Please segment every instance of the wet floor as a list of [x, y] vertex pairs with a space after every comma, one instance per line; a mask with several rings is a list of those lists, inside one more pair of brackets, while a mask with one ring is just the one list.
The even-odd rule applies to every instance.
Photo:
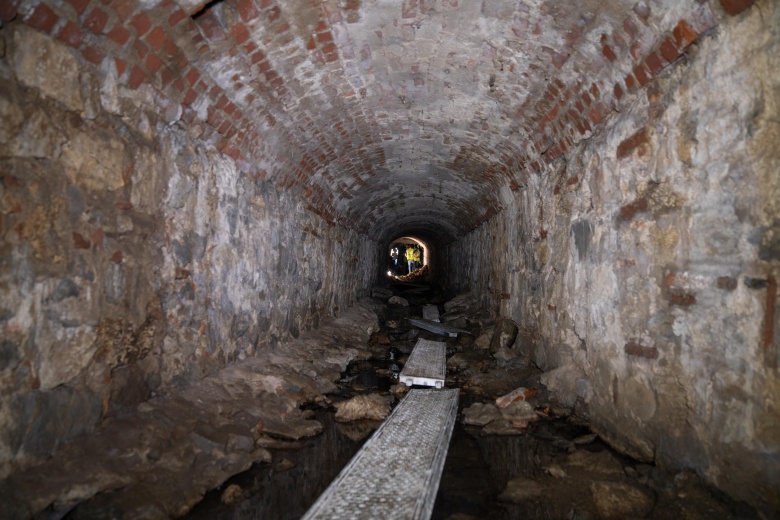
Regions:
[[[555, 519], [584, 520], [604, 518], [699, 519], [742, 519], [757, 518], [753, 510], [708, 490], [693, 473], [672, 474], [620, 455], [589, 431], [585, 417], [556, 406], [543, 389], [534, 402], [541, 419], [513, 435], [486, 435], [481, 428], [463, 425], [462, 410], [476, 402], [492, 402], [495, 397], [481, 392], [462, 391], [458, 421], [454, 430], [433, 513], [435, 520], [498, 519]], [[315, 438], [272, 449], [273, 463], [258, 464], [248, 471], [229, 480], [220, 489], [212, 491], [187, 517], [194, 519], [299, 519], [359, 449], [379, 423], [335, 423], [333, 410], [318, 409], [314, 413], [323, 426], [323, 433]], [[399, 326], [405, 315], [414, 315], [426, 300], [418, 296], [410, 308], [389, 308], [383, 319], [382, 341], [373, 342], [373, 360], [353, 363], [343, 375], [338, 394], [329, 396], [332, 401], [339, 401], [359, 393], [388, 393], [416, 336], [432, 339], [437, 337]], [[511, 382], [516, 386], [538, 387], [538, 371], [533, 368], [518, 373], [528, 377]], [[448, 340], [448, 352], [469, 350], [465, 341]], [[463, 380], [448, 374], [448, 385], [459, 385]], [[482, 372], [490, 372], [489, 360], [483, 360]]]

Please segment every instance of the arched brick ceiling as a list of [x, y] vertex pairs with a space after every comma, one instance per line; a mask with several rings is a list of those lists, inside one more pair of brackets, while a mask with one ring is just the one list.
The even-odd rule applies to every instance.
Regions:
[[[703, 0], [226, 0], [205, 3], [201, 0], [114, 0], [103, 8], [86, 8], [88, 0], [68, 0], [56, 9], [83, 29], [78, 45], [85, 57], [95, 63], [106, 54], [115, 56], [119, 77], [133, 89], [147, 83], [161, 93], [161, 108], [202, 130], [201, 137], [235, 159], [245, 173], [269, 179], [299, 194], [315, 212], [379, 238], [417, 233], [450, 240], [470, 230], [501, 209], [527, 181], [580, 140], [588, 138], [625, 96], [674, 60], [702, 32], [712, 27], [719, 6]], [[23, 15], [32, 26], [41, 17], [41, 6]]]

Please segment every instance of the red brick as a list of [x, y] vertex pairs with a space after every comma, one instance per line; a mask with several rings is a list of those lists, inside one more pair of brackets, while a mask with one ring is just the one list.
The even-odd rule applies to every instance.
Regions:
[[140, 40], [135, 40], [132, 45], [140, 59], [144, 59], [149, 52], [149, 48]]
[[163, 63], [155, 54], [149, 53], [145, 62], [147, 71], [151, 74], [154, 74], [162, 67]]
[[24, 21], [32, 27], [48, 34], [52, 29], [58, 20], [57, 14], [47, 5], [43, 3], [39, 3]]
[[79, 233], [73, 231], [72, 236], [73, 240], [73, 244], [76, 249], [90, 249], [91, 245], [91, 242]]
[[277, 34], [281, 34], [289, 30], [290, 26], [288, 22], [282, 22], [284, 23], [280, 24], [276, 31]]
[[327, 32], [317, 33], [316, 38], [317, 42], [321, 44], [322, 44], [334, 41], [333, 40], [332, 32], [328, 31]]
[[166, 36], [165, 33], [161, 27], [157, 26], [147, 35], [146, 40], [155, 50], [159, 51], [163, 46], [166, 40]]
[[693, 294], [677, 290], [675, 290], [670, 292], [669, 299], [669, 304], [679, 306], [690, 306], [696, 303], [696, 298]]
[[5, 1], [0, 1], [0, 20], [7, 22], [9, 22], [16, 18], [18, 11], [18, 6], [21, 0], [7, 0]]
[[226, 135], [230, 129], [231, 125], [230, 121], [226, 120], [222, 122], [217, 130], [221, 135]]
[[657, 359], [659, 355], [658, 349], [655, 347], [647, 347], [643, 346], [636, 342], [629, 342], [625, 344], [624, 349], [625, 353], [631, 356], [642, 357], [648, 359]]
[[164, 44], [165, 50], [166, 55], [171, 58], [175, 56], [180, 55], [180, 50], [172, 40], [166, 39]]
[[116, 25], [112, 30], [108, 32], [107, 37], [113, 41], [117, 44], [121, 46], [125, 45], [131, 36], [129, 31], [125, 29], [122, 25]]
[[186, 13], [182, 9], [178, 9], [173, 12], [170, 16], [168, 20], [168, 26], [173, 27], [183, 20], [187, 18]]
[[681, 54], [670, 37], [667, 37], [662, 43], [659, 48], [662, 57], [669, 63], [673, 63]]
[[138, 37], [142, 36], [148, 32], [152, 25], [152, 21], [145, 13], [141, 12], [131, 19], [129, 23], [136, 31]]
[[161, 82], [163, 87], [167, 87], [171, 83], [175, 77], [174, 73], [168, 68], [166, 67], [162, 69], [160, 74]]
[[633, 70], [634, 76], [642, 87], [647, 84], [650, 79], [645, 68], [643, 64], [638, 64]]
[[664, 65], [659, 55], [655, 52], [651, 52], [645, 60], [645, 64], [651, 75], [653, 77], [657, 76], [659, 72], [663, 69]]
[[592, 100], [588, 92], [584, 92], [581, 96], [581, 100], [583, 101], [586, 106], [590, 106], [592, 102]]
[[271, 70], [271, 68], [270, 63], [266, 60], [261, 62], [257, 65], [259, 74], [260, 73], [265, 73]]
[[84, 27], [91, 32], [97, 35], [102, 34], [108, 20], [108, 16], [106, 12], [99, 8], [95, 8], [88, 14], [83, 23]]
[[688, 47], [696, 40], [697, 34], [694, 29], [690, 26], [686, 20], [680, 20], [673, 31], [673, 36], [677, 47], [680, 51], [684, 51]]
[[594, 125], [600, 123], [610, 112], [608, 108], [602, 102], [597, 102], [592, 106], [590, 111], [588, 115], [590, 120], [592, 121]]
[[117, 71], [119, 77], [121, 77], [124, 73], [127, 67], [127, 65], [125, 61], [120, 58], [114, 58], [115, 64]]
[[648, 143], [648, 137], [646, 129], [644, 127], [634, 134], [620, 143], [617, 149], [616, 154], [617, 159], [622, 159], [632, 154], [634, 150], [644, 144]]
[[80, 47], [84, 39], [84, 35], [80, 28], [70, 21], [67, 21], [61, 28], [56, 36], [56, 38], [71, 47], [76, 48]]
[[236, 42], [240, 45], [250, 39], [250, 34], [245, 24], [237, 23], [231, 27], [230, 32]]
[[110, 261], [115, 264], [121, 264], [123, 261], [123, 255], [122, 251], [115, 251], [110, 258]]
[[85, 12], [91, 0], [67, 0], [70, 5], [75, 9], [76, 13], [80, 16]]
[[191, 88], [186, 94], [182, 101], [183, 103], [184, 104], [188, 106], [192, 104], [196, 100], [198, 95], [196, 91], [195, 90]]
[[201, 75], [199, 71], [195, 68], [193, 67], [186, 73], [185, 77], [190, 85], [192, 86], [196, 84]]
[[186, 87], [184, 82], [182, 78], [181, 77], [177, 77], [174, 81], [174, 86], [179, 93], [183, 93]]
[[635, 87], [636, 85], [636, 81], [633, 76], [633, 75], [629, 74], [625, 79], [625, 84], [628, 91], [632, 91]]
[[124, 21], [129, 20], [136, 8], [135, 0], [112, 0], [111, 5], [118, 15], [120, 19]]
[[601, 49], [601, 54], [610, 61], [614, 61], [617, 59], [617, 55], [615, 53], [609, 45], [604, 45]]
[[754, 2], [754, 0], [719, 0], [724, 9], [728, 14], [733, 16], [738, 14], [746, 9], [751, 6]]
[[131, 71], [130, 76], [128, 81], [128, 85], [132, 88], [137, 89], [146, 78], [146, 73], [141, 69], [138, 66], [134, 65]]
[[106, 55], [102, 50], [92, 45], [87, 45], [81, 51], [84, 58], [88, 61], [92, 63], [97, 65], [101, 63], [105, 59]]
[[616, 99], [619, 100], [623, 97], [624, 93], [622, 88], [621, 88], [619, 83], [615, 83], [613, 91]]
[[254, 0], [238, 0], [236, 4], [239, 14], [243, 22], [248, 22], [258, 17], [260, 13], [253, 1]]

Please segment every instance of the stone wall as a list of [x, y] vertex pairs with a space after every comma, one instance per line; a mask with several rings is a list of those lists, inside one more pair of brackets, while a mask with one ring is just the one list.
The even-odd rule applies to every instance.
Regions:
[[284, 348], [284, 341], [314, 327], [365, 294], [377, 271], [378, 247], [373, 241], [322, 219], [263, 175], [243, 173], [237, 161], [202, 139], [203, 125], [196, 117], [183, 122], [181, 106], [168, 105], [151, 86], [128, 87], [117, 81], [117, 61], [107, 59], [94, 66], [65, 44], [16, 22], [0, 28], [0, 234], [2, 303], [0, 307], [0, 478], [41, 458], [80, 433], [93, 429], [100, 419], [183, 382], [190, 381], [262, 349]]
[[742, 16], [727, 20], [698, 39], [684, 57], [630, 93], [619, 92], [603, 130], [580, 142], [561, 158], [551, 162], [518, 193], [514, 205], [450, 248], [449, 255], [467, 256], [450, 281], [453, 286], [474, 291], [493, 312], [515, 319], [522, 329], [518, 344], [547, 372], [544, 381], [566, 404], [587, 403], [594, 430], [628, 454], [672, 468], [693, 468], [719, 488], [767, 513], [779, 511], [780, 379], [778, 372], [778, 313], [777, 280], [780, 274], [780, 11], [777, 2], [761, 2]]

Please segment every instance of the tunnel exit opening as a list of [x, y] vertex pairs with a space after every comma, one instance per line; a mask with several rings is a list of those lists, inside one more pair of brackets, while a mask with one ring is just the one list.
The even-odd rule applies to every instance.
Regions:
[[426, 283], [430, 282], [431, 267], [430, 262], [430, 248], [428, 244], [419, 238], [408, 236], [403, 236], [391, 240], [384, 253], [384, 262], [386, 266], [386, 276], [394, 280], [421, 282]]

